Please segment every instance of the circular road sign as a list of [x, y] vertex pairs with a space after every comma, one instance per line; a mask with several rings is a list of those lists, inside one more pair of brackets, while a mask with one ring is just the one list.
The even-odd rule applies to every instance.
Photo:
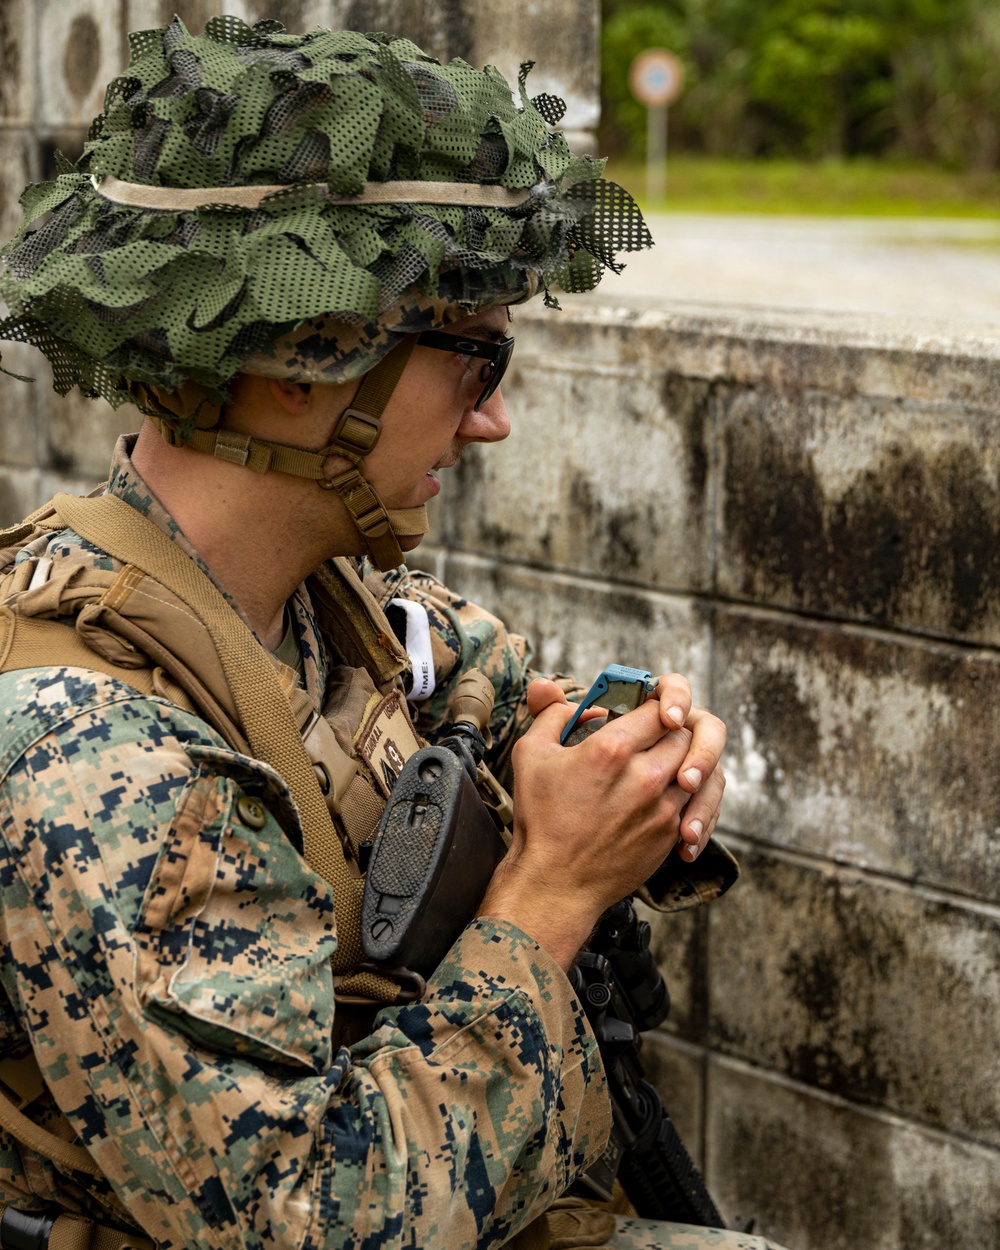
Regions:
[[662, 48], [651, 48], [641, 53], [633, 60], [629, 72], [629, 84], [631, 92], [638, 102], [648, 107], [667, 106], [673, 103], [682, 92], [684, 83], [684, 70], [682, 62], [674, 53]]

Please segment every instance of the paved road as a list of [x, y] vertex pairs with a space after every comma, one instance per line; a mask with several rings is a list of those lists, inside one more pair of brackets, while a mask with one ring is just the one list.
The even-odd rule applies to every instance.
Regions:
[[1000, 332], [1000, 221], [893, 218], [824, 218], [695, 214], [654, 214], [648, 219], [657, 247], [631, 262], [622, 276], [608, 275], [600, 289], [603, 300], [623, 296], [739, 308], [862, 314], [948, 323], [954, 329], [983, 334], [988, 326]]

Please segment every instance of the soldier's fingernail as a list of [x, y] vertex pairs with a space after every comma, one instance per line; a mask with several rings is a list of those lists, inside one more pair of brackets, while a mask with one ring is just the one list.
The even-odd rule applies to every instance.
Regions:
[[[694, 833], [700, 841], [704, 828], [703, 824], [700, 820], [695, 820], [690, 822], [688, 827], [690, 831]], [[689, 848], [694, 851], [698, 850], [696, 845]]]
[[675, 706], [668, 709], [667, 715], [678, 727], [683, 726], [684, 720], [684, 714], [681, 708], [677, 706]]
[[697, 789], [701, 785], [703, 777], [701, 771], [695, 768], [689, 768], [683, 775], [684, 779], [690, 784], [692, 788]]

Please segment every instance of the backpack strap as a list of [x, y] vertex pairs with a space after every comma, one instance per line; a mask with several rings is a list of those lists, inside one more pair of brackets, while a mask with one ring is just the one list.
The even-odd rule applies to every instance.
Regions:
[[56, 665], [100, 671], [131, 686], [144, 695], [155, 694], [151, 668], [129, 669], [114, 664], [87, 646], [75, 629], [60, 622], [38, 618], [19, 618], [9, 606], [0, 606], [0, 672], [45, 667]]

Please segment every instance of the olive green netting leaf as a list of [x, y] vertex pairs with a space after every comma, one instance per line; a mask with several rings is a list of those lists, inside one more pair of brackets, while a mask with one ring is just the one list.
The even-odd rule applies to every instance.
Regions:
[[[28, 188], [22, 198], [25, 224], [5, 249], [0, 291], [12, 313], [0, 335], [37, 345], [53, 363], [57, 390], [79, 389], [117, 404], [126, 401], [129, 380], [171, 388], [190, 378], [218, 399], [247, 356], [265, 351], [278, 335], [323, 313], [364, 332], [338, 355], [316, 338], [327, 380], [359, 376], [409, 328], [443, 324], [445, 305], [467, 311], [520, 298], [538, 288], [589, 291], [621, 252], [651, 245], [638, 208], [624, 190], [599, 179], [604, 162], [572, 155], [562, 135], [548, 128], [562, 108], [555, 96], [526, 97], [527, 63], [519, 76], [519, 108], [497, 69], [476, 70], [458, 59], [443, 67], [407, 40], [342, 31], [289, 35], [274, 21], [250, 27], [237, 18], [219, 17], [195, 37], [180, 23], [132, 35], [129, 71], [111, 83], [78, 167], [63, 160], [57, 181]], [[331, 204], [323, 191], [356, 195], [370, 179], [484, 182], [533, 192], [525, 204], [513, 209], [400, 204]], [[90, 175], [167, 188], [291, 184], [254, 210], [208, 205], [195, 211], [139, 209], [112, 203], [96, 191]]]

